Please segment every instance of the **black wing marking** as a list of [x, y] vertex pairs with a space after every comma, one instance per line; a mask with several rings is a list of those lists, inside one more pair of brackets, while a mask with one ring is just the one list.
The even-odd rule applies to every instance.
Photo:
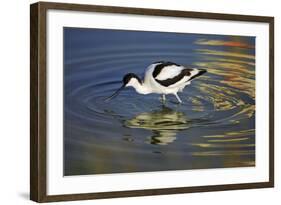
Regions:
[[158, 61], [160, 62], [156, 62], [152, 64], [159, 64], [157, 65], [156, 65], [152, 74], [154, 79], [155, 78], [156, 78], [162, 70], [164, 68], [168, 66], [173, 66], [171, 65], [179, 66], [181, 66], [175, 63], [171, 62]]
[[187, 80], [190, 81], [195, 78], [202, 75], [203, 74], [207, 72], [207, 71], [203, 69], [199, 69], [199, 72], [196, 74], [192, 76]]
[[157, 82], [163, 86], [167, 87], [176, 83], [182, 79], [182, 78], [186, 76], [190, 76], [191, 75], [191, 71], [194, 69], [186, 68], [182, 70], [179, 74], [180, 75], [175, 76], [175, 77], [164, 80], [159, 80], [155, 79]]

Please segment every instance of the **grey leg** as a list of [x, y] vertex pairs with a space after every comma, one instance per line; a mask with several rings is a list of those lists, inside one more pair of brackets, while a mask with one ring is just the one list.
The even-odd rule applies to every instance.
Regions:
[[160, 100], [164, 105], [166, 103], [166, 99], [164, 94], [162, 94], [161, 98], [160, 96]]
[[165, 94], [162, 94], [162, 101], [165, 102], [166, 100]]
[[176, 94], [178, 93], [173, 94], [175, 95], [179, 103], [183, 103], [182, 102], [178, 95]]

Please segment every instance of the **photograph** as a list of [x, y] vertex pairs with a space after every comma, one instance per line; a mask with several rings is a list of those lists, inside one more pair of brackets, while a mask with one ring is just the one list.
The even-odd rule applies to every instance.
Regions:
[[255, 134], [256, 126], [255, 122], [256, 104], [255, 98], [256, 82], [256, 36], [168, 32], [137, 30], [69, 27], [65, 26], [63, 30], [63, 176], [165, 171], [206, 169], [224, 169], [238, 167], [254, 167], [256, 163], [256, 139]]
[[71, 201], [108, 198], [174, 194], [274, 187], [274, 16], [179, 10], [66, 3], [39, 2], [30, 5], [30, 108], [30, 199], [37, 202]]

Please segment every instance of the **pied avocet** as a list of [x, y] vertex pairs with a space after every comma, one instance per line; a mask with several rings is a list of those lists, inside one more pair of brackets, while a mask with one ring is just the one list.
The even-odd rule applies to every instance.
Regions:
[[118, 95], [120, 91], [127, 87], [133, 87], [137, 93], [142, 94], [148, 94], [153, 93], [162, 94], [163, 101], [165, 101], [165, 95], [170, 94], [175, 95], [179, 103], [183, 103], [182, 102], [177, 93], [182, 92], [185, 86], [190, 84], [193, 79], [205, 73], [207, 71], [203, 69], [193, 68], [189, 68], [172, 62], [168, 62], [160, 61], [161, 62], [156, 62], [147, 67], [144, 78], [143, 80], [139, 78], [136, 74], [132, 73], [126, 74], [123, 78], [123, 85], [114, 93], [109, 97], [105, 100], [109, 100], [113, 98]]

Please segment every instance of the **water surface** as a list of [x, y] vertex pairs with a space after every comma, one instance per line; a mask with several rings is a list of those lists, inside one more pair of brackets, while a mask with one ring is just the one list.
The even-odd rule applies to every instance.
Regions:
[[[64, 28], [64, 175], [77, 175], [134, 172], [175, 170], [238, 167], [255, 166], [255, 37], [213, 35], [187, 34], [155, 32], [110, 30], [98, 29]], [[142, 95], [138, 94], [132, 89], [127, 89], [111, 101], [104, 103], [104, 99], [121, 86], [122, 77], [127, 73], [132, 72], [142, 76], [145, 69], [148, 65], [157, 61], [169, 61], [188, 66], [208, 69], [208, 73], [196, 79], [179, 94], [184, 103], [179, 106], [175, 97], [169, 95], [165, 104], [161, 103], [157, 94]]]

